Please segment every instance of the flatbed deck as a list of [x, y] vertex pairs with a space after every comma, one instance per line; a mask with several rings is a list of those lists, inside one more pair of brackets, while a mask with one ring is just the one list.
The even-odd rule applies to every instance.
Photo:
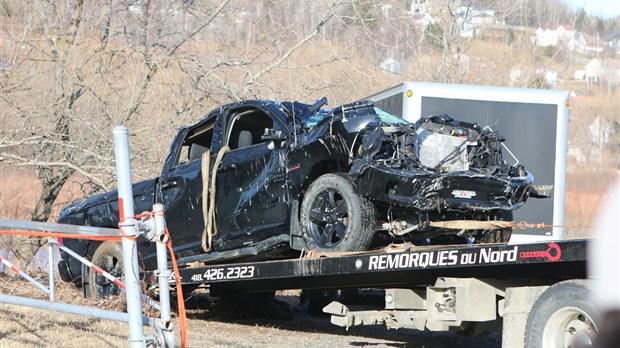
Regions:
[[586, 240], [568, 240], [519, 244], [488, 244], [468, 246], [454, 245], [423, 247], [412, 246], [407, 250], [384, 250], [348, 255], [213, 265], [180, 269], [182, 284], [197, 284], [218, 285], [242, 291], [267, 291], [289, 289], [371, 288], [408, 287], [432, 284], [440, 277], [477, 278], [493, 278], [522, 286], [550, 284], [561, 280], [586, 278]]

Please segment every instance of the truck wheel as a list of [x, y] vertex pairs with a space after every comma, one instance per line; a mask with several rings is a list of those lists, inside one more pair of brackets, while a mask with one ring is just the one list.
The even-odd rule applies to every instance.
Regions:
[[338, 174], [327, 174], [318, 178], [311, 184], [302, 201], [300, 219], [302, 234], [308, 248], [312, 250], [340, 252], [355, 251], [364, 251], [370, 246], [374, 234], [375, 220], [375, 209], [372, 203], [357, 193], [352, 181], [346, 176]]
[[570, 280], [555, 284], [544, 291], [535, 303], [528, 317], [525, 334], [525, 348], [559, 347], [584, 347], [591, 346], [593, 338], [598, 335], [597, 327], [600, 316], [599, 312], [589, 298], [589, 286], [586, 280]]
[[[120, 279], [123, 275], [123, 258], [121, 246], [119, 243], [109, 242], [104, 242], [98, 247], [93, 255], [91, 262], [95, 265], [114, 276]], [[88, 274], [89, 280], [88, 284], [89, 290], [89, 296], [92, 298], [103, 298], [121, 294], [121, 289], [118, 285], [91, 269], [90, 269]]]

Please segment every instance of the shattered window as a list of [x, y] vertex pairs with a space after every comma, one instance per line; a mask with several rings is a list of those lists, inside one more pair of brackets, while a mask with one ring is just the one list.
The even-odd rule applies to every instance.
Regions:
[[409, 124], [409, 122], [401, 118], [400, 117], [380, 108], [375, 107], [374, 109], [378, 116], [381, 122], [388, 126], [394, 126], [405, 125]]
[[327, 110], [320, 110], [315, 113], [306, 119], [305, 119], [303, 123], [306, 128], [311, 128], [315, 126], [326, 117], [330, 115], [332, 113]]
[[210, 149], [213, 137], [215, 123], [210, 123], [189, 132], [181, 148], [181, 152], [179, 157], [178, 164], [189, 162], [200, 159], [204, 153]]
[[[385, 126], [400, 126], [409, 124], [409, 122], [401, 118], [400, 117], [380, 108], [374, 107], [374, 113], [377, 115], [376, 120]], [[304, 122], [304, 126], [307, 128], [311, 128], [315, 126], [320, 122], [327, 117], [331, 116], [331, 110], [319, 110], [311, 116], [307, 118]]]

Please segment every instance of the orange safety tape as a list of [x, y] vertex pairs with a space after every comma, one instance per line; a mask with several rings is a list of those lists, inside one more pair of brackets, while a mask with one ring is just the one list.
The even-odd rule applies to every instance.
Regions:
[[126, 217], [122, 217], [118, 220], [121, 222], [123, 222], [131, 218], [137, 219], [149, 216], [164, 216], [164, 213], [162, 212], [156, 212], [153, 211], [149, 212], [143, 212], [134, 216], [125, 218]]
[[179, 324], [180, 328], [181, 344], [182, 348], [187, 348], [187, 327], [186, 314], [183, 295], [181, 284], [181, 279], [176, 259], [172, 245], [171, 236], [166, 226], [165, 233], [168, 238], [166, 245], [168, 247], [172, 263], [175, 276], [177, 298], [178, 306]]

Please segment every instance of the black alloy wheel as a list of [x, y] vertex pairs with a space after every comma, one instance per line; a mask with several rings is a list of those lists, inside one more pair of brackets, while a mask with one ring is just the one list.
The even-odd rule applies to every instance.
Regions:
[[374, 234], [375, 220], [375, 210], [373, 204], [357, 193], [354, 184], [347, 176], [339, 174], [327, 174], [320, 177], [311, 184], [303, 199], [300, 217], [304, 238], [309, 248], [321, 251], [331, 251], [338, 252], [367, 250]]

